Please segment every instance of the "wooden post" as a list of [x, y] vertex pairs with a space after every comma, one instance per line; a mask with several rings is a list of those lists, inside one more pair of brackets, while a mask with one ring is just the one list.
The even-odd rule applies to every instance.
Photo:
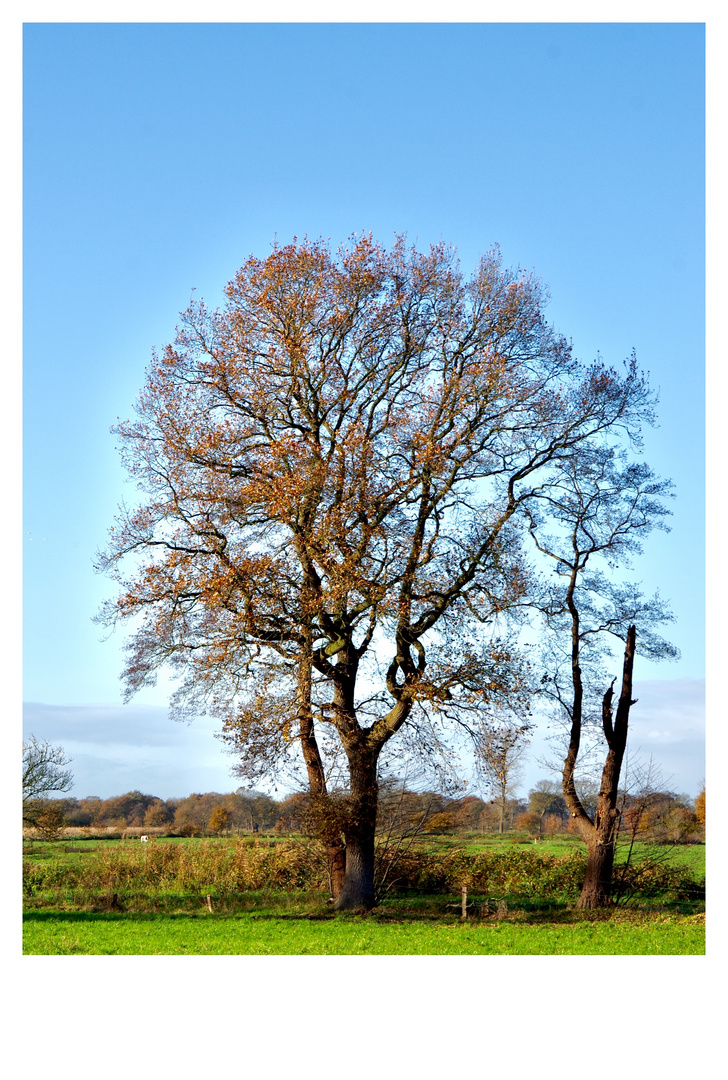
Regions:
[[467, 886], [463, 885], [462, 888], [462, 896], [461, 917], [463, 920], [467, 919]]
[[208, 893], [206, 900], [207, 898], [207, 905], [208, 909], [212, 914], [213, 910], [213, 909], [211, 901], [211, 897]]

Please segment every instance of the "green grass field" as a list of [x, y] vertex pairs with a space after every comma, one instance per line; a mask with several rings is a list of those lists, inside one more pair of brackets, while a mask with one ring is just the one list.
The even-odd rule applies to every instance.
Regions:
[[387, 921], [375, 916], [282, 916], [186, 914], [157, 915], [97, 914], [43, 911], [27, 914], [24, 919], [24, 953], [48, 955], [92, 954], [97, 955], [555, 955], [699, 955], [705, 952], [704, 917], [667, 914], [604, 918], [551, 920], [525, 924], [505, 921]]
[[[705, 952], [704, 898], [705, 846], [693, 844], [657, 852], [658, 877], [627, 904], [589, 915], [574, 911], [580, 878], [579, 843], [567, 835], [529, 845], [522, 837], [428, 837], [419, 847], [422, 864], [430, 867], [422, 887], [393, 890], [367, 917], [333, 913], [325, 904], [326, 888], [309, 846], [261, 837], [247, 840], [161, 839], [146, 846], [118, 840], [35, 843], [24, 850], [25, 903], [23, 953], [48, 955], [700, 955]], [[470, 872], [468, 920], [460, 920], [458, 874]], [[651, 858], [656, 854], [643, 847], [636, 857]]]

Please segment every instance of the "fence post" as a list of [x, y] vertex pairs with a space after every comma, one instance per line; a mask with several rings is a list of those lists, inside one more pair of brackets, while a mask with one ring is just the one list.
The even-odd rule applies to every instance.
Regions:
[[463, 884], [462, 889], [462, 896], [461, 919], [467, 919], [467, 886]]

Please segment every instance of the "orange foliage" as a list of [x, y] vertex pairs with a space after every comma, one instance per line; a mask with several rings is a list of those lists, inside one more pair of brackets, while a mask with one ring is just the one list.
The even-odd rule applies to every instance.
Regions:
[[[295, 240], [262, 259], [250, 257], [227, 286], [221, 311], [196, 301], [184, 312], [176, 340], [152, 360], [134, 419], [117, 425], [123, 461], [145, 496], [139, 507], [121, 513], [98, 565], [118, 581], [119, 595], [99, 615], [106, 625], [135, 620], [125, 675], [128, 695], [151, 683], [164, 665], [184, 677], [173, 704], [179, 717], [208, 709], [223, 718], [225, 735], [251, 778], [276, 767], [298, 739], [316, 757], [316, 739], [334, 730], [348, 755], [376, 754], [419, 706], [441, 716], [489, 708], [502, 699], [515, 705], [526, 690], [526, 671], [512, 645], [497, 638], [487, 624], [522, 600], [530, 584], [516, 529], [517, 516], [552, 459], [624, 415], [628, 384], [600, 362], [583, 371], [542, 317], [543, 289], [530, 274], [503, 269], [497, 249], [487, 252], [468, 281], [444, 243], [418, 253], [400, 237], [389, 252], [364, 235], [334, 254], [324, 241]], [[369, 661], [368, 678], [379, 677], [378, 690], [358, 696], [357, 679]]]
[[695, 800], [694, 806], [695, 816], [697, 821], [700, 826], [705, 827], [706, 821], [706, 802], [705, 787], [704, 785]]

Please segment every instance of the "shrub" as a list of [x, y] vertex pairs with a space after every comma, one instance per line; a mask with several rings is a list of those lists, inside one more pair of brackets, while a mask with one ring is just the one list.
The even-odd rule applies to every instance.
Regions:
[[542, 829], [542, 825], [541, 816], [535, 812], [524, 812], [516, 817], [514, 823], [515, 829], [526, 831], [532, 836], [540, 836]]
[[225, 807], [219, 804], [212, 812], [210, 816], [208, 827], [213, 834], [220, 835], [230, 827], [231, 817], [230, 811]]
[[527, 848], [508, 845], [498, 849], [473, 853], [457, 848], [447, 852], [409, 852], [400, 858], [392, 875], [392, 883], [398, 887], [426, 893], [456, 892], [464, 885], [479, 892], [506, 893], [515, 897], [566, 897], [577, 894], [583, 880], [585, 861], [583, 854], [577, 850], [565, 858]]
[[42, 839], [48, 841], [57, 840], [63, 832], [65, 822], [62, 808], [55, 802], [48, 800], [42, 801], [38, 800], [33, 827], [33, 831]]
[[[70, 860], [56, 856], [42, 861], [27, 860], [23, 867], [24, 888], [27, 896], [50, 890], [88, 896], [137, 893], [152, 896], [189, 893], [229, 895], [256, 890], [328, 890], [328, 880], [323, 846], [313, 840], [263, 840], [247, 837], [234, 840], [209, 840], [190, 843], [140, 843], [134, 840], [103, 846]], [[406, 850], [394, 862], [386, 863], [386, 892], [406, 889], [423, 894], [458, 893], [464, 884], [474, 893], [518, 899], [572, 900], [578, 895], [584, 877], [585, 857], [580, 849], [562, 858], [532, 846], [502, 845], [485, 850], [471, 851], [458, 846], [445, 851]], [[633, 895], [671, 899], [698, 899], [703, 885], [695, 881], [689, 867], [644, 860], [616, 870], [617, 896], [628, 900]]]
[[649, 857], [615, 869], [615, 896], [627, 899], [636, 895], [646, 898], [662, 897], [673, 900], [700, 898], [704, 893], [705, 884], [701, 881], [696, 881], [688, 866], [676, 865], [660, 859], [654, 859]]

